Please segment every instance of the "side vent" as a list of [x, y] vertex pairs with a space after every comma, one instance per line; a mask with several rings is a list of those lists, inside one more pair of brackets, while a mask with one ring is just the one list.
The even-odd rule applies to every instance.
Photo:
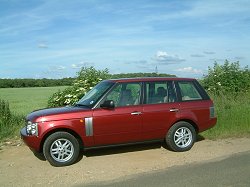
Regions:
[[93, 118], [91, 117], [87, 118], [85, 118], [85, 128], [86, 136], [93, 136]]

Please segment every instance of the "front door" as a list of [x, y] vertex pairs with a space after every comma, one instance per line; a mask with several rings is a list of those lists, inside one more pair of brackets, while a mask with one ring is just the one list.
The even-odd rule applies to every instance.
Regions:
[[115, 87], [111, 90], [103, 101], [108, 100], [113, 100], [115, 104], [115, 109], [106, 109], [100, 108], [94, 109], [93, 114], [93, 133], [94, 137], [95, 145], [103, 145], [114, 144], [127, 143], [141, 140], [142, 120], [142, 106], [140, 105], [141, 89], [141, 83], [117, 83]]

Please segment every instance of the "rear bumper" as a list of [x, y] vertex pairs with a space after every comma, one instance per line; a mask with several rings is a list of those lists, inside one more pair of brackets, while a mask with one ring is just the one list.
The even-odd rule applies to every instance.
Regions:
[[213, 117], [215, 118], [211, 118], [208, 123], [207, 123], [203, 126], [199, 127], [199, 133], [212, 128], [216, 125], [217, 121], [217, 117]]
[[21, 129], [20, 134], [22, 139], [27, 146], [33, 151], [39, 152], [40, 151], [40, 147], [41, 139], [37, 136], [31, 136], [27, 134], [26, 129], [25, 127]]

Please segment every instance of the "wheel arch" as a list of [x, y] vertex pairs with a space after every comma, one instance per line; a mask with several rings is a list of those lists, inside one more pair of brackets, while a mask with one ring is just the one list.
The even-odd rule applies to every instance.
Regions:
[[43, 152], [43, 146], [46, 139], [52, 134], [58, 132], [65, 132], [69, 133], [75, 137], [78, 140], [80, 147], [81, 150], [84, 145], [83, 141], [79, 134], [74, 131], [74, 130], [66, 128], [57, 128], [55, 129], [54, 129], [46, 133], [43, 137], [40, 145], [39, 152]]
[[174, 124], [175, 124], [179, 122], [183, 122], [181, 121], [186, 122], [192, 125], [194, 128], [197, 134], [199, 131], [199, 127], [198, 126], [193, 120], [189, 119], [180, 119], [176, 121], [170, 126], [169, 130]]

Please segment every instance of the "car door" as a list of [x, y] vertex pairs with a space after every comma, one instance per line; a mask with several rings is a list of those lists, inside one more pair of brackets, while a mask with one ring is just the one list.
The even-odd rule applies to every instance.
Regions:
[[115, 107], [111, 109], [104, 109], [100, 107], [96, 109], [94, 109], [93, 114], [93, 123], [94, 139], [96, 146], [100, 145], [117, 144], [138, 141], [141, 139], [142, 119], [142, 106], [140, 105], [141, 99], [141, 83], [117, 83], [113, 89], [109, 92], [102, 102], [106, 100], [113, 100], [115, 104]]
[[201, 130], [204, 128], [208, 128], [209, 123], [210, 119], [210, 108], [213, 105], [210, 99], [207, 98], [201, 90], [198, 83], [194, 81], [177, 81], [176, 83], [176, 87], [178, 91], [179, 95], [181, 114], [184, 118], [189, 119], [193, 121], [198, 125]]
[[145, 92], [143, 108], [143, 125], [142, 136], [144, 140], [161, 139], [165, 137], [166, 133], [170, 126], [178, 117], [179, 106], [180, 106], [178, 102], [176, 102], [177, 98], [173, 83], [172, 81], [164, 81], [160, 82], [146, 82], [144, 87]]

